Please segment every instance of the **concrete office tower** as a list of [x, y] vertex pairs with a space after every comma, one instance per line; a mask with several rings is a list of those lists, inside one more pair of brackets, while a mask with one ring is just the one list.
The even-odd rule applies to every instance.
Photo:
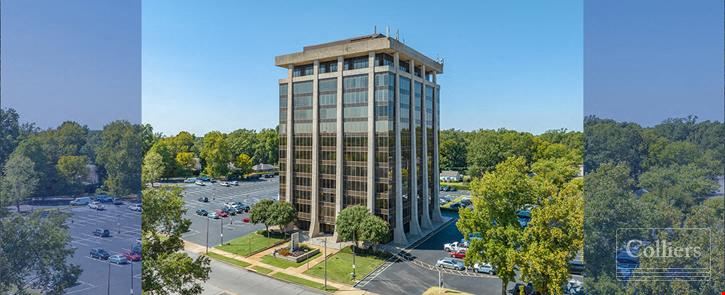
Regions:
[[313, 236], [323, 233], [334, 233], [335, 216], [344, 208], [354, 205], [364, 205], [391, 225], [394, 242], [402, 244], [407, 242], [406, 234], [414, 237], [442, 220], [439, 208], [438, 181], [439, 86], [435, 77], [443, 71], [443, 65], [425, 56], [395, 39], [379, 34], [365, 36], [306, 47], [300, 52], [275, 57], [275, 65], [288, 69], [287, 77], [279, 80], [280, 116], [280, 155], [280, 199], [292, 203], [298, 212], [298, 226]]

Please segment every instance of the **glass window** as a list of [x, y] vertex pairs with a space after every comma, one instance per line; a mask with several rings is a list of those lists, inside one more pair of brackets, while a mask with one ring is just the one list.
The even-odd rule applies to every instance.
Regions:
[[351, 70], [358, 69], [367, 68], [368, 66], [369, 57], [367, 56], [363, 56], [359, 57], [351, 58], [344, 60], [344, 70]]
[[399, 71], [405, 72], [408, 73], [410, 72], [409, 66], [410, 68], [410, 64], [406, 61], [399, 60]]
[[321, 73], [325, 73], [336, 72], [337, 70], [337, 61], [330, 61], [328, 62], [324, 62], [319, 64], [319, 72]]
[[390, 55], [385, 53], [377, 53], [375, 57], [375, 66], [391, 66], [394, 64], [394, 60], [393, 56]]
[[295, 66], [293, 69], [293, 77], [305, 76], [312, 75], [313, 73], [314, 68], [313, 64], [306, 64], [308, 65]]

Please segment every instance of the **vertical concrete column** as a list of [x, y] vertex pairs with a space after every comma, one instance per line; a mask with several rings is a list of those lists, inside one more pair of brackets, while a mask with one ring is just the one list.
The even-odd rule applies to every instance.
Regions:
[[421, 108], [422, 142], [421, 168], [422, 180], [422, 195], [423, 201], [421, 221], [421, 227], [424, 229], [431, 229], [432, 225], [429, 212], [430, 202], [429, 182], [428, 178], [429, 172], [428, 166], [427, 127], [426, 123], [427, 119], [426, 102], [425, 90], [428, 83], [425, 78], [426, 67], [422, 64], [421, 71], [424, 81], [423, 83]]
[[375, 52], [369, 52], [368, 73], [368, 139], [367, 162], [367, 175], [368, 179], [367, 184], [367, 208], [374, 214], [375, 212], [375, 192], [376, 194], [375, 186], [375, 115], [375, 99], [374, 95], [375, 93], [374, 80]]
[[419, 222], [418, 201], [420, 197], [417, 190], [418, 185], [417, 180], [418, 173], [417, 168], [416, 140], [417, 130], [417, 124], [415, 108], [419, 103], [415, 95], [415, 64], [414, 60], [410, 60], [411, 78], [411, 97], [410, 110], [411, 132], [411, 142], [410, 146], [411, 150], [410, 154], [411, 160], [411, 166], [410, 171], [411, 179], [410, 183], [411, 193], [409, 197], [411, 202], [411, 213], [409, 234], [413, 236], [417, 236], [421, 234]]
[[315, 59], [313, 67], [312, 108], [312, 153], [311, 157], [312, 161], [311, 174], [312, 172], [311, 183], [311, 200], [309, 236], [313, 237], [318, 235], [320, 230], [319, 219], [319, 137], [319, 85], [318, 80], [319, 76], [319, 61]]
[[287, 147], [286, 154], [287, 158], [286, 175], [286, 201], [293, 204], [293, 188], [294, 176], [293, 172], [294, 162], [293, 153], [294, 145], [293, 136], [294, 128], [293, 115], [294, 109], [293, 100], [293, 67], [291, 64], [288, 69], [288, 93], [287, 130]]
[[433, 174], [434, 188], [431, 196], [433, 200], [434, 207], [432, 217], [433, 222], [438, 223], [443, 221], [440, 210], [439, 188], [440, 184], [439, 182], [440, 178], [439, 159], [439, 140], [440, 120], [439, 105], [440, 101], [439, 94], [439, 86], [437, 82], [436, 72], [432, 73], [434, 87], [433, 112], [433, 152]]
[[395, 107], [394, 122], [395, 142], [394, 174], [395, 180], [395, 226], [393, 229], [393, 243], [400, 245], [407, 245], [407, 239], [405, 235], [403, 223], [403, 210], [402, 187], [402, 174], [401, 143], [400, 108], [400, 81], [398, 72], [399, 60], [399, 55], [396, 51], [394, 55], [395, 89], [395, 97], [394, 101]]
[[337, 88], [336, 92], [337, 96], [336, 117], [336, 185], [335, 208], [335, 217], [343, 208], [343, 170], [343, 123], [343, 57], [338, 57], [337, 68]]

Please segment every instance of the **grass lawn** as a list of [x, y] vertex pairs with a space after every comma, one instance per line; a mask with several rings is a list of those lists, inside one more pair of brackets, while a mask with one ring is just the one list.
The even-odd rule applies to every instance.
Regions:
[[[352, 284], [351, 276], [352, 270], [352, 262], [353, 256], [350, 246], [327, 258], [327, 278], [338, 283], [348, 284]], [[356, 264], [356, 279], [361, 279], [383, 263], [387, 257], [373, 255], [363, 254], [358, 253], [355, 258]], [[309, 270], [304, 273], [306, 274], [324, 279], [324, 262], [320, 262]]]
[[281, 268], [298, 267], [303, 265], [309, 261], [318, 257], [323, 254], [319, 253], [301, 262], [297, 263], [280, 258], [275, 257], [272, 255], [267, 255], [263, 257], [261, 261], [266, 264], [267, 264]]
[[244, 268], [250, 265], [249, 263], [235, 259], [221, 255], [216, 253], [211, 252], [207, 254], [207, 256], [216, 260], [218, 260], [225, 263], [234, 265], [239, 267]]
[[272, 234], [269, 239], [265, 235], [255, 232], [234, 239], [227, 243], [216, 247], [218, 249], [239, 255], [247, 257], [254, 254], [269, 248], [283, 241], [283, 236], [279, 234]]
[[450, 289], [435, 287], [431, 287], [422, 294], [425, 295], [438, 295], [449, 294], [468, 295], [472, 295], [469, 293], [463, 292]]
[[263, 267], [254, 265], [252, 268], [259, 273], [266, 274], [264, 275], [271, 273], [273, 270]]
[[324, 284], [319, 283], [305, 279], [283, 273], [279, 272], [281, 273], [276, 273], [272, 275], [274, 277], [284, 281], [290, 282], [296, 284], [302, 285], [316, 289], [325, 290], [331, 292], [337, 291], [337, 289], [333, 287], [328, 285], [327, 289], [325, 289]]
[[[458, 190], [470, 190], [470, 182], [440, 182], [440, 186], [441, 188], [445, 186], [454, 187]], [[441, 194], [448, 193], [446, 192], [441, 192]]]

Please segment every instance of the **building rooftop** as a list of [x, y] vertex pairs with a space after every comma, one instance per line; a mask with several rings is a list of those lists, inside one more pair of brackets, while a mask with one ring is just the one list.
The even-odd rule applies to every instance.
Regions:
[[371, 51], [392, 53], [399, 52], [401, 60], [407, 60], [414, 59], [416, 63], [425, 65], [427, 70], [433, 70], [439, 74], [443, 74], [443, 64], [424, 55], [408, 46], [396, 39], [378, 33], [313, 45], [303, 47], [303, 51], [277, 56], [275, 58], [275, 65], [286, 68], [292, 65], [297, 65], [308, 64], [316, 60], [322, 61], [335, 59], [339, 56], [348, 57], [352, 57], [359, 56]]

